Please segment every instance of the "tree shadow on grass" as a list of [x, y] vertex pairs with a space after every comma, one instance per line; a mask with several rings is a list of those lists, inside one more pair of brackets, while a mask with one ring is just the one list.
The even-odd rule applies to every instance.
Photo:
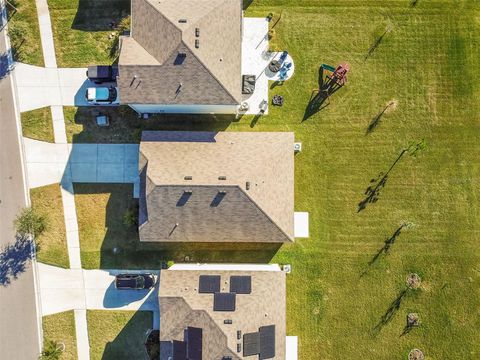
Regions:
[[[175, 130], [179, 131], [183, 130], [196, 131], [223, 131], [227, 129], [231, 123], [239, 121], [234, 114], [230, 115], [206, 114], [199, 115], [189, 114], [161, 114], [153, 115], [146, 119], [140, 118], [139, 115], [128, 106], [121, 106], [117, 107], [79, 107], [73, 112], [67, 110], [66, 115], [67, 129], [69, 124], [76, 127], [81, 126], [82, 130], [73, 134], [72, 139], [72, 143], [140, 143], [141, 132], [147, 130]], [[100, 114], [109, 116], [110, 125], [107, 127], [99, 127], [96, 123], [96, 116]]]
[[388, 324], [393, 318], [397, 312], [400, 308], [402, 301], [406, 296], [408, 293], [408, 288], [404, 288], [398, 295], [395, 300], [392, 301], [392, 302], [386, 311], [382, 316], [379, 321], [373, 329], [373, 334], [378, 335], [384, 326]]
[[358, 205], [357, 213], [364, 210], [368, 204], [377, 202], [379, 198], [381, 190], [384, 188], [387, 182], [389, 174], [407, 151], [407, 149], [403, 149], [397, 158], [393, 163], [385, 174], [383, 172], [379, 173], [378, 177], [370, 180], [370, 184], [367, 188], [364, 193], [365, 197]]
[[364, 61], [368, 60], [368, 59], [375, 51], [382, 42], [384, 38], [391, 30], [391, 28], [387, 26], [385, 29], [385, 30], [381, 35], [377, 36], [374, 42], [369, 49], [364, 59]]
[[143, 359], [145, 358], [145, 349], [144, 344], [147, 331], [153, 327], [153, 313], [149, 311], [137, 311], [118, 334], [113, 341], [106, 343], [101, 359], [104, 360], [120, 360]]
[[402, 230], [406, 225], [405, 223], [402, 223], [395, 231], [392, 235], [384, 241], [384, 243], [383, 247], [378, 250], [378, 251], [374, 256], [369, 262], [369, 265], [373, 265], [382, 254], [387, 254], [392, 246], [400, 235]]
[[[196, 243], [192, 242], [164, 243], [140, 242], [136, 225], [128, 226], [124, 224], [123, 217], [126, 211], [138, 209], [138, 200], [133, 198], [133, 184], [81, 184], [77, 183], [73, 185], [75, 194], [110, 194], [106, 209], [105, 234], [101, 244], [99, 267], [103, 269], [161, 269], [167, 261], [205, 263], [209, 262], [220, 263], [268, 263], [280, 248], [282, 244], [258, 243]], [[85, 229], [80, 228], [81, 234], [85, 233]], [[87, 229], [92, 232], [100, 229]], [[81, 218], [78, 223], [82, 223]]]
[[33, 257], [33, 249], [34, 245], [32, 240], [25, 237], [17, 236], [15, 242], [3, 248], [0, 253], [0, 286], [6, 287], [19, 277], [23, 273], [24, 273]]
[[130, 13], [130, 0], [110, 0], [106, 1], [90, 0], [79, 0], [76, 14], [71, 27], [73, 29], [85, 31], [109, 31], [114, 30], [122, 18], [127, 17]]

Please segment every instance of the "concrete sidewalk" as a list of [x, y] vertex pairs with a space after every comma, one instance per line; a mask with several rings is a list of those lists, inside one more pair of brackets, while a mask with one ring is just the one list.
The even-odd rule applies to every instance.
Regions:
[[33, 188], [55, 183], [67, 184], [71, 182], [104, 183], [133, 183], [135, 187], [135, 194], [138, 198], [138, 184], [139, 180], [138, 169], [139, 145], [135, 144], [55, 144], [24, 138], [27, 165], [30, 187]]
[[114, 285], [115, 275], [121, 273], [151, 272], [159, 277], [159, 271], [147, 270], [138, 270], [134, 271], [124, 270], [99, 270], [65, 269], [38, 263], [41, 297], [43, 314], [47, 315], [70, 310], [83, 310], [89, 309], [102, 310], [145, 310], [159, 312], [158, 297], [158, 281], [154, 289], [148, 290], [117, 290]]

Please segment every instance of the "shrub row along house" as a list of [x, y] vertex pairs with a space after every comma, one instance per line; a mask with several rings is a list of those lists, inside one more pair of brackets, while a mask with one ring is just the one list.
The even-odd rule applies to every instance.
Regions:
[[[170, 132], [158, 131], [142, 133], [139, 160], [140, 194], [139, 205], [139, 235], [142, 242], [286, 243], [294, 240], [294, 133]], [[243, 19], [241, 0], [132, 0], [132, 22], [130, 35], [121, 37], [118, 84], [122, 102], [140, 113], [236, 113], [242, 98], [241, 80]], [[278, 265], [201, 265], [178, 264], [161, 272], [159, 296], [160, 310], [160, 360], [293, 359], [287, 347], [285, 298], [286, 294], [285, 274]]]

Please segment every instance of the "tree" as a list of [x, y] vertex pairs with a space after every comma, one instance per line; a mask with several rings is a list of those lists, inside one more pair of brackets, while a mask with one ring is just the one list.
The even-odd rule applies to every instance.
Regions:
[[52, 340], [46, 339], [45, 342], [43, 350], [39, 358], [41, 360], [59, 360], [61, 355], [65, 348], [65, 344], [57, 342]]
[[14, 225], [16, 230], [19, 235], [23, 237], [30, 236], [35, 237], [41, 235], [47, 228], [47, 221], [46, 217], [37, 213], [34, 209], [30, 207], [31, 208], [24, 208], [14, 221]]

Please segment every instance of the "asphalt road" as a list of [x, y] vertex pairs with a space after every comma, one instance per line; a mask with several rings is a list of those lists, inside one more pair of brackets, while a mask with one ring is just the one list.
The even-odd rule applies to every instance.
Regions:
[[[0, 267], [3, 277], [6, 263], [5, 258], [5, 247], [15, 242], [13, 221], [19, 210], [26, 206], [28, 199], [25, 192], [24, 179], [22, 171], [21, 152], [17, 129], [13, 95], [10, 75], [7, 74], [0, 82], [0, 261], [4, 260]], [[25, 271], [21, 272], [16, 279], [12, 279], [10, 284], [0, 283], [0, 359], [24, 360], [38, 359], [40, 346], [38, 320], [32, 263], [28, 261]], [[5, 59], [6, 50], [5, 37], [3, 31], [0, 35], [0, 58]], [[1, 61], [0, 66], [6, 66], [5, 61]], [[0, 74], [4, 73], [0, 68]]]

